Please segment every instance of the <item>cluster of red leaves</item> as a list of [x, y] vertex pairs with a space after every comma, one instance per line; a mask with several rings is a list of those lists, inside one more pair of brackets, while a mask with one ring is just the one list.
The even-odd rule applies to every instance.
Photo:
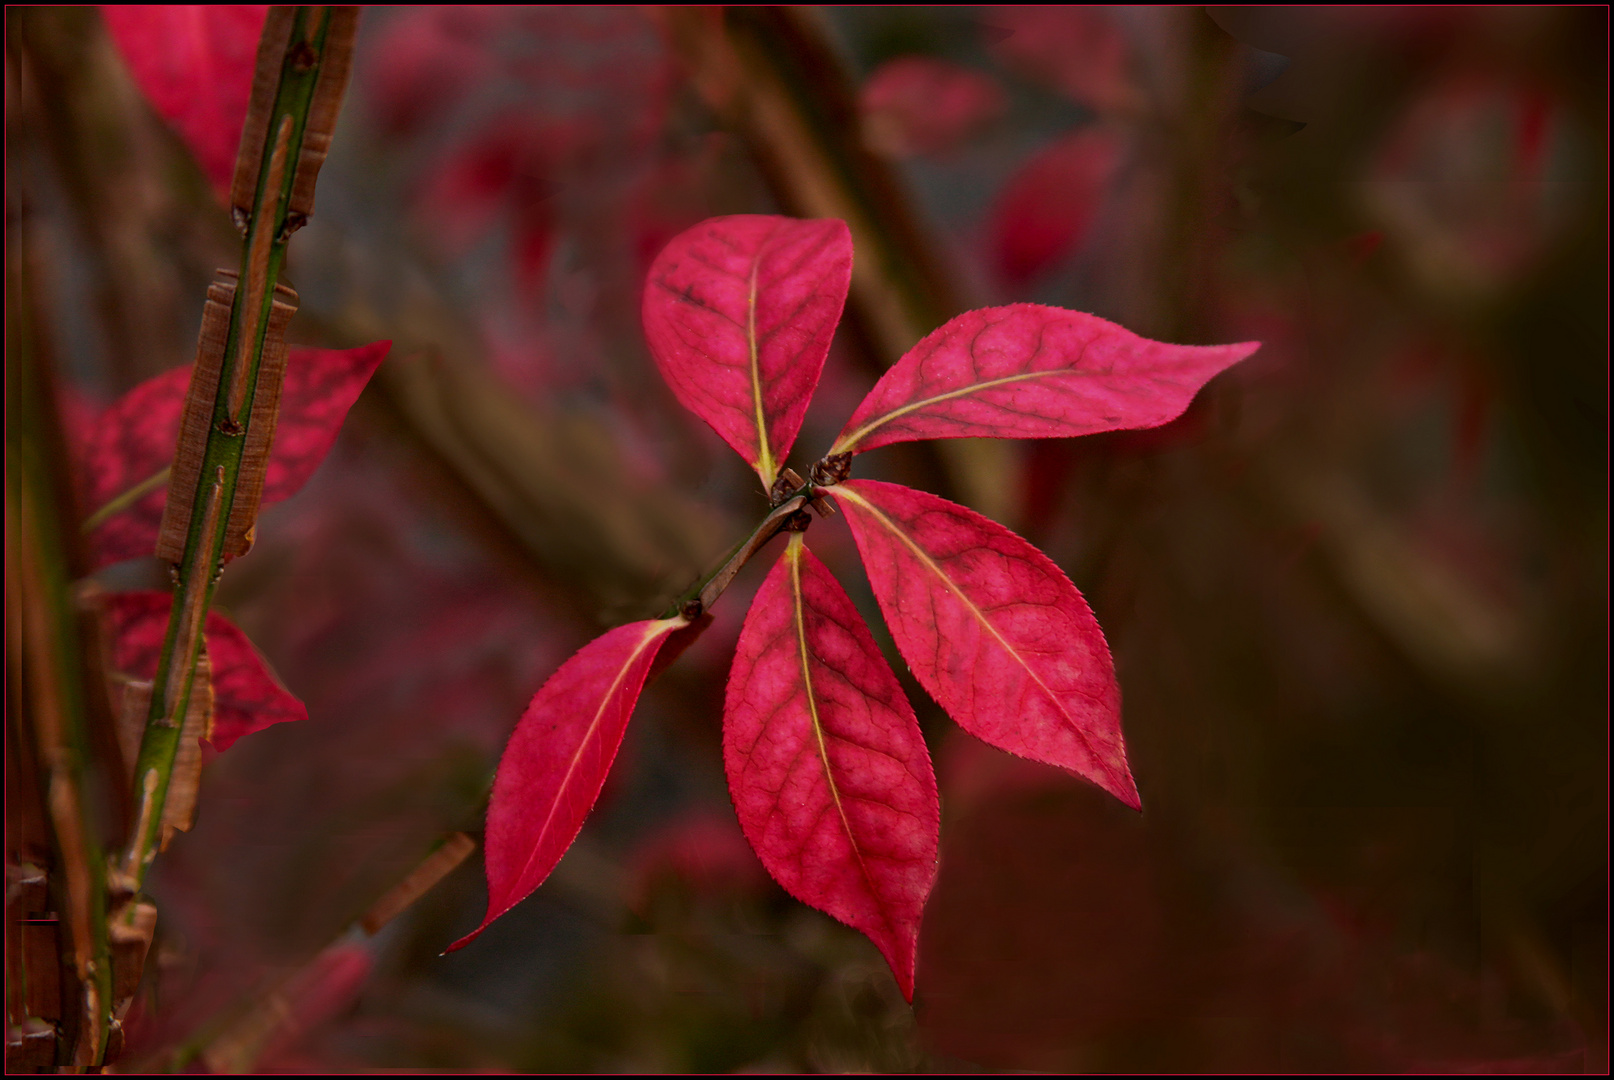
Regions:
[[[936, 871], [940, 818], [936, 779], [914, 712], [848, 596], [796, 531], [759, 591], [741, 633], [724, 706], [724, 759], [732, 798], [744, 833], [770, 874], [791, 894], [866, 934], [884, 953], [905, 996], [912, 997], [919, 923]], [[1062, 571], [1024, 539], [969, 509], [897, 484], [844, 480], [817, 485], [843, 509], [895, 643], [919, 682], [963, 728], [990, 744], [1086, 778], [1135, 808], [1140, 805], [1121, 737], [1118, 688], [1108, 648], [1088, 605]], [[708, 220], [673, 239], [652, 266], [643, 306], [645, 333], [658, 366], [680, 402], [710, 424], [773, 490], [817, 382], [847, 295], [853, 258], [845, 223], [747, 215]], [[1163, 424], [1179, 415], [1206, 380], [1256, 350], [1256, 344], [1198, 347], [1153, 343], [1097, 317], [1045, 306], [1019, 304], [961, 314], [921, 341], [876, 384], [830, 449], [837, 461], [893, 442], [954, 437], [1062, 437]], [[482, 925], [453, 946], [460, 948], [542, 883], [575, 838], [605, 781], [635, 703], [661, 646], [688, 621], [675, 617], [620, 626], [581, 649], [543, 686], [522, 716], [500, 763], [490, 803], [485, 847], [490, 902]]]
[[[347, 413], [387, 353], [391, 342], [379, 342], [349, 350], [290, 349], [278, 424], [263, 491], [263, 505], [281, 501], [298, 492], [330, 450]], [[173, 459], [190, 373], [188, 365], [143, 382], [102, 412], [81, 435], [78, 451], [80, 504], [91, 511], [160, 474]], [[306, 708], [277, 682], [242, 631], [220, 614], [209, 614], [205, 633], [214, 682], [215, 714], [210, 743], [222, 752], [240, 737], [275, 723], [306, 718]], [[106, 599], [108, 641], [113, 669], [131, 678], [149, 680], [155, 674], [172, 602], [164, 592], [114, 593]], [[165, 483], [106, 519], [89, 535], [91, 566], [97, 569], [123, 560], [150, 555], [155, 548], [166, 495]]]

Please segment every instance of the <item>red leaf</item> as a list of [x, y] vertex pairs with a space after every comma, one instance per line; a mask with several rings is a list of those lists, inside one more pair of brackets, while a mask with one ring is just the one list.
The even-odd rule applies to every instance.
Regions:
[[1110, 430], [1153, 427], [1176, 418], [1207, 379], [1257, 350], [1259, 342], [1220, 346], [1178, 346], [1151, 341], [1096, 316], [1042, 305], [1017, 304], [963, 313], [924, 338], [879, 380], [838, 437], [832, 451], [858, 453], [891, 443], [921, 439], [964, 437], [1038, 438], [1075, 436]]
[[[266, 473], [262, 505], [281, 501], [300, 489], [328, 453], [346, 415], [391, 346], [386, 340], [348, 350], [290, 349], [273, 446]], [[108, 408], [93, 425], [83, 452], [82, 505], [90, 513], [171, 465], [191, 368], [177, 368], [140, 384]], [[163, 484], [94, 530], [90, 541], [93, 567], [153, 553], [167, 493]]]
[[911, 1001], [921, 911], [936, 876], [940, 808], [932, 765], [912, 708], [845, 592], [796, 535], [761, 587], [744, 624], [726, 695], [723, 754], [731, 793], [744, 833], [770, 873], [789, 893], [867, 935], [884, 954], [905, 996]]
[[268, 8], [264, 5], [165, 6], [104, 6], [101, 11], [111, 36], [137, 84], [156, 112], [183, 137], [221, 198], [227, 200], [249, 101], [257, 50]]
[[903, 56], [884, 63], [870, 75], [859, 94], [865, 139], [874, 147], [894, 157], [941, 153], [956, 147], [1003, 113], [1007, 99], [998, 84], [983, 73], [931, 57]]
[[1127, 764], [1121, 731], [1119, 690], [1104, 635], [1081, 595], [1057, 566], [1023, 538], [967, 508], [901, 485], [859, 480], [827, 488], [845, 510], [875, 594], [896, 643], [918, 681], [965, 730], [1000, 749], [1066, 769], [1095, 783], [1136, 809], [1141, 804]]
[[[203, 629], [211, 665], [215, 699], [212, 733], [208, 741], [219, 751], [227, 750], [237, 739], [278, 723], [308, 719], [306, 706], [279, 683], [244, 633], [221, 614], [209, 612]], [[169, 593], [141, 591], [108, 595], [106, 603], [108, 637], [112, 647], [112, 668], [136, 679], [149, 680], [155, 676], [173, 599]]]
[[575, 839], [599, 795], [621, 743], [630, 716], [657, 653], [669, 635], [687, 624], [682, 618], [638, 622], [619, 627], [594, 640], [564, 663], [536, 694], [522, 716], [500, 760], [490, 800], [485, 837], [485, 864], [490, 898], [483, 923], [444, 951], [452, 951], [467, 945], [491, 923], [536, 889], [546, 878]]
[[772, 216], [738, 215], [707, 220], [674, 238], [653, 263], [642, 307], [646, 338], [662, 374], [681, 403], [702, 418], [756, 469], [765, 488], [770, 488], [798, 432], [844, 306], [850, 280], [853, 248], [846, 223], [831, 219], [804, 221]]
[[992, 255], [1005, 280], [1020, 286], [1062, 259], [1080, 245], [1098, 210], [1119, 161], [1121, 145], [1115, 134], [1094, 126], [1056, 140], [1036, 154], [1005, 185], [993, 211], [990, 229]]

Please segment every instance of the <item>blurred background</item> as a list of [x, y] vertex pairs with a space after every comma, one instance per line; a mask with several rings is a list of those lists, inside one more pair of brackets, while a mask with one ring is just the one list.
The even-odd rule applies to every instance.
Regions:
[[[127, 1068], [712, 1071], [1056, 1070], [1599, 1071], [1607, 1070], [1607, 9], [711, 8], [366, 8], [350, 88], [311, 224], [293, 240], [287, 277], [302, 295], [289, 340], [340, 349], [391, 338], [393, 350], [309, 487], [262, 516], [255, 550], [225, 574], [218, 597], [311, 714], [252, 736], [206, 766], [198, 824], [157, 862], [158, 939], [128, 1029]], [[1166, 428], [1039, 443], [900, 444], [858, 459], [857, 474], [914, 483], [989, 513], [1047, 551], [1089, 599], [1116, 655], [1141, 816], [1060, 772], [1011, 758], [960, 733], [912, 681], [885, 633], [842, 522], [817, 522], [809, 539], [863, 609], [917, 708], [941, 778], [941, 874], [926, 912], [912, 1009], [870, 942], [774, 887], [744, 842], [726, 795], [720, 756], [722, 686], [761, 558], [720, 602], [711, 629], [645, 691], [603, 800], [551, 880], [465, 951], [437, 954], [479, 921], [486, 901], [478, 852], [373, 938], [348, 927], [454, 830], [478, 835], [491, 769], [525, 702], [564, 658], [610, 625], [655, 614], [766, 512], [752, 473], [660, 384], [638, 326], [641, 280], [663, 243], [698, 220], [732, 212], [846, 218], [857, 246], [853, 294], [791, 464], [805, 472], [880, 373], [919, 337], [961, 310], [1019, 300], [1078, 308], [1174, 343], [1264, 342]], [[200, 165], [137, 91], [96, 9], [8, 10], [8, 196], [68, 429], [141, 381], [191, 359], [206, 285], [240, 242]], [[166, 587], [155, 558], [102, 571], [106, 589]]]

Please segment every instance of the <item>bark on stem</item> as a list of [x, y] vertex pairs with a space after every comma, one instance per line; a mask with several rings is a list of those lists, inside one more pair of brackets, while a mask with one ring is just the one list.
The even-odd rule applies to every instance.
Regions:
[[[356, 14], [351, 8], [279, 8], [271, 10], [258, 55], [253, 98], [238, 159], [237, 194], [256, 181], [251, 200], [231, 199], [245, 235], [229, 322], [199, 468], [190, 471], [202, 481], [193, 485], [170, 484], [166, 517], [184, 528], [182, 554], [174, 566], [174, 600], [135, 771], [139, 823], [125, 850], [123, 869], [138, 889], [161, 842], [163, 814], [195, 677], [205, 618], [224, 558], [240, 552], [240, 543], [226, 547], [230, 535], [244, 533], [237, 493], [257, 490], [264, 461], [242, 459], [252, 429], [275, 419], [253, 413], [253, 400], [279, 388], [258, 386], [286, 244], [311, 209], [314, 175], [323, 159], [349, 65]], [[186, 442], [183, 434], [173, 475], [181, 476], [180, 462], [198, 449]]]
[[811, 496], [810, 484], [786, 497], [751, 533], [734, 548], [716, 570], [699, 581], [670, 606], [660, 617], [670, 618], [681, 614], [692, 619], [705, 612], [726, 589], [740, 569], [774, 536], [785, 529], [792, 519], [808, 502]]

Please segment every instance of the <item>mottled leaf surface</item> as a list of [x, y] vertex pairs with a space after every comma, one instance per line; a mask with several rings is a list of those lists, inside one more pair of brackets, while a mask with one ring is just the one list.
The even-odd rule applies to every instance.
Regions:
[[110, 35], [136, 83], [156, 112], [182, 136], [221, 198], [227, 200], [250, 97], [257, 49], [268, 9], [266, 5], [120, 5], [101, 8]]
[[450, 946], [448, 952], [463, 947], [544, 881], [576, 837], [597, 800], [622, 741], [626, 726], [656, 655], [669, 635], [687, 624], [684, 619], [640, 621], [610, 631], [584, 647], [557, 670], [529, 703], [502, 755], [491, 795], [485, 835], [485, 859], [489, 898], [486, 916], [476, 929]]
[[[277, 723], [308, 719], [305, 705], [280, 684], [245, 634], [221, 614], [210, 612], [203, 627], [213, 684], [213, 715], [210, 741], [220, 752], [228, 749], [237, 739]], [[163, 592], [142, 591], [111, 594], [106, 599], [107, 630], [113, 669], [139, 681], [154, 679], [171, 609], [171, 595]]]
[[884, 954], [905, 996], [912, 999], [917, 939], [922, 910], [936, 875], [940, 806], [931, 762], [911, 706], [844, 590], [796, 534], [759, 591], [744, 624], [726, 695], [723, 754], [732, 797], [745, 834], [771, 875], [794, 896], [866, 934]]
[[[385, 340], [345, 351], [294, 347], [289, 352], [279, 416], [262, 496], [262, 505], [284, 500], [302, 487], [329, 451], [348, 412], [391, 347]], [[145, 381], [105, 410], [91, 427], [82, 453], [81, 504], [88, 514], [166, 469], [172, 461], [191, 370], [187, 365]], [[167, 493], [164, 483], [97, 527], [90, 535], [92, 564], [97, 567], [130, 558], [152, 555]]]
[[850, 281], [852, 250], [849, 228], [840, 220], [800, 220], [764, 215], [739, 215], [708, 220], [676, 236], [653, 262], [644, 295], [643, 318], [647, 341], [662, 374], [680, 402], [711, 425], [757, 471], [765, 488], [771, 486], [798, 432], [843, 309]]
[[1076, 436], [1111, 430], [1154, 427], [1178, 417], [1207, 379], [1254, 352], [1259, 343], [1212, 346], [1180, 346], [1151, 341], [1096, 316], [1042, 305], [1017, 304], [966, 312], [926, 336], [880, 379], [838, 437], [833, 451], [854, 453], [901, 441], [963, 437], [1039, 438]]
[[973, 511], [930, 494], [889, 483], [859, 480], [828, 488], [845, 511], [876, 596], [897, 645], [919, 682], [966, 731], [1003, 750], [1064, 768], [1090, 780], [1133, 807], [1141, 806], [1122, 742], [1119, 688], [1101, 629], [1080, 593], [1053, 562], [1021, 537]]

